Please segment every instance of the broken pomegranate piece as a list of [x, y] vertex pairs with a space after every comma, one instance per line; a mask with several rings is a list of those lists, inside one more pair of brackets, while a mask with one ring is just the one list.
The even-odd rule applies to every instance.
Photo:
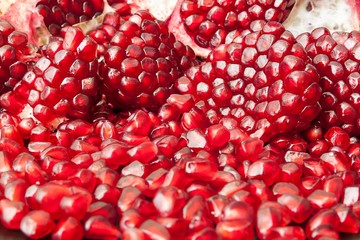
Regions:
[[209, 54], [211, 50], [217, 47], [221, 44], [228, 43], [242, 31], [250, 29], [252, 24], [255, 24], [259, 20], [266, 22], [273, 21], [281, 22], [287, 18], [286, 10], [292, 6], [293, 2], [288, 0], [274, 1], [211, 1], [189, 0], [182, 0], [177, 2], [172, 14], [168, 20], [170, 31], [174, 33], [176, 38], [193, 48], [195, 52], [198, 56], [205, 57]]

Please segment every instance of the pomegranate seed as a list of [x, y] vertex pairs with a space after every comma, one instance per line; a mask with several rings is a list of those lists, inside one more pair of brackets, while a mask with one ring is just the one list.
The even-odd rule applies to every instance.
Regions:
[[55, 219], [59, 218], [61, 216], [60, 203], [63, 197], [68, 196], [72, 193], [71, 192], [70, 189], [66, 186], [53, 183], [49, 182], [50, 183], [46, 183], [38, 188], [34, 196], [35, 200], [36, 200], [36, 204], [40, 209], [52, 214]]
[[205, 159], [195, 158], [189, 159], [191, 160], [186, 161], [185, 168], [185, 172], [191, 177], [205, 181], [208, 180], [213, 180], [213, 179], [215, 175], [218, 170], [218, 168], [216, 164]]
[[[224, 185], [228, 183], [237, 180], [235, 179], [240, 179], [240, 176], [239, 176], [236, 178], [231, 172], [225, 171], [218, 171], [214, 179], [211, 183], [212, 187], [220, 190]], [[233, 169], [233, 171], [237, 173], [236, 170]], [[230, 168], [229, 165], [228, 168]], [[237, 175], [239, 175], [238, 173]]]
[[193, 233], [187, 235], [185, 239], [188, 240], [214, 240], [218, 239], [217, 233], [216, 232], [213, 228], [209, 227], [205, 227], [205, 228]]
[[154, 143], [150, 142], [146, 142], [128, 150], [127, 153], [131, 158], [135, 160], [139, 160], [143, 163], [148, 163], [155, 158], [158, 152], [158, 148], [157, 147]]
[[341, 202], [347, 206], [351, 206], [357, 202], [358, 200], [359, 202], [360, 192], [360, 187], [358, 186], [349, 186], [344, 189], [343, 202]]
[[147, 193], [149, 188], [148, 184], [143, 178], [132, 175], [126, 175], [128, 176], [121, 177], [118, 182], [116, 186], [117, 188], [122, 189], [128, 187], [134, 187], [138, 189], [142, 192]]
[[304, 152], [291, 151], [287, 151], [284, 157], [286, 162], [292, 162], [296, 163], [300, 165], [303, 165], [304, 160], [310, 158], [310, 155], [308, 153]]
[[73, 239], [77, 240], [83, 238], [83, 229], [80, 222], [76, 218], [70, 217], [67, 218], [59, 221], [51, 236], [52, 239], [56, 240], [69, 239]]
[[334, 193], [337, 199], [337, 201], [339, 201], [344, 192], [344, 183], [342, 179], [340, 177], [336, 176], [331, 176], [325, 179], [323, 187], [324, 191]]
[[35, 157], [28, 153], [25, 152], [20, 154], [14, 159], [12, 166], [13, 170], [17, 171], [18, 172], [24, 172], [26, 170], [26, 166], [27, 162], [34, 161], [35, 159]]
[[123, 212], [120, 221], [120, 228], [123, 232], [124, 231], [129, 228], [139, 228], [143, 221], [145, 220], [143, 216], [136, 210], [132, 208], [129, 209]]
[[236, 149], [236, 155], [238, 158], [239, 159], [247, 159], [253, 161], [257, 160], [260, 153], [262, 152], [264, 143], [260, 139], [254, 138], [247, 138], [240, 143]]
[[13, 201], [5, 199], [1, 199], [0, 202], [0, 221], [3, 226], [9, 229], [14, 229], [19, 230], [20, 228], [20, 223], [24, 216], [28, 213], [29, 209], [27, 205], [25, 203], [21, 202]]
[[311, 203], [313, 207], [315, 210], [324, 209], [328, 209], [334, 206], [338, 201], [338, 200], [335, 194], [331, 192], [325, 192], [327, 191], [317, 189], [308, 196], [307, 198]]
[[307, 176], [302, 178], [300, 183], [299, 185], [300, 191], [304, 196], [308, 196], [309, 195], [317, 189], [322, 189], [323, 183], [321, 179], [319, 177], [315, 176]]
[[277, 199], [277, 202], [287, 208], [292, 220], [293, 221], [297, 223], [301, 223], [308, 219], [313, 212], [313, 209], [311, 204], [309, 200], [305, 198], [298, 195], [285, 193]]
[[244, 221], [242, 221], [238, 220], [235, 220], [231, 221], [222, 221], [217, 224], [216, 228], [216, 232], [218, 236], [224, 239], [239, 239], [239, 237], [242, 239], [247, 239], [249, 240], [254, 239], [254, 234], [253, 225], [251, 221], [242, 220]]
[[170, 136], [163, 136], [156, 139], [154, 139], [154, 142], [158, 148], [159, 154], [162, 154], [167, 157], [171, 158], [178, 149], [178, 145], [179, 143], [178, 138], [177, 138], [174, 136], [168, 135]]
[[345, 171], [343, 172], [337, 173], [336, 175], [341, 177], [342, 181], [343, 179], [344, 186], [349, 186], [354, 185], [358, 183], [358, 174], [356, 172], [352, 171]]
[[61, 210], [69, 217], [73, 217], [79, 220], [82, 220], [90, 206], [92, 199], [92, 195], [79, 192], [78, 193], [74, 193], [70, 195], [64, 196], [61, 198], [60, 205]]
[[126, 165], [130, 161], [129, 157], [126, 156], [126, 152], [127, 152], [129, 148], [126, 144], [118, 143], [113, 143], [104, 147], [101, 151], [101, 159], [102, 159], [106, 162], [107, 166], [113, 169], [117, 169], [118, 167], [122, 165]]
[[37, 184], [32, 184], [34, 185], [29, 186], [26, 191], [25, 194], [25, 200], [27, 205], [31, 208], [38, 208], [36, 198], [35, 200], [35, 195], [39, 187]]
[[272, 190], [275, 197], [280, 196], [286, 193], [292, 194], [299, 195], [300, 192], [298, 188], [295, 184], [283, 182], [278, 182], [272, 186]]
[[10, 200], [14, 201], [25, 202], [25, 193], [29, 185], [25, 180], [20, 178], [21, 179], [15, 179], [7, 184], [6, 185], [4, 188], [4, 197], [5, 197]]
[[218, 223], [221, 219], [222, 217], [223, 209], [228, 205], [229, 201], [229, 200], [226, 196], [220, 195], [214, 195], [206, 199], [209, 210], [214, 222]]
[[342, 129], [338, 127], [332, 127], [325, 133], [324, 138], [333, 146], [337, 146], [344, 150], [348, 149], [348, 148], [350, 144], [350, 138], [348, 134]]
[[6, 185], [12, 181], [17, 180], [15, 179], [23, 178], [24, 174], [20, 173], [10, 170], [11, 171], [4, 172], [0, 174], [0, 186], [2, 190], [6, 187]]
[[66, 179], [67, 176], [69, 176], [73, 175], [76, 171], [77, 170], [76, 166], [73, 162], [69, 161], [60, 161], [56, 163], [55, 163], [52, 168], [51, 175], [53, 178], [54, 179]]
[[84, 227], [85, 237], [91, 239], [118, 239], [122, 236], [120, 232], [106, 217], [102, 216], [93, 216], [89, 218], [85, 221]]
[[93, 194], [95, 199], [101, 201], [103, 201], [115, 206], [120, 196], [120, 190], [115, 187], [107, 185], [108, 184], [99, 184], [95, 189]]
[[148, 175], [150, 171], [149, 167], [146, 165], [138, 161], [134, 161], [132, 162], [126, 166], [121, 170], [121, 174], [125, 176], [132, 176], [143, 177]]
[[116, 186], [116, 185], [120, 178], [119, 173], [110, 168], [105, 167], [100, 169], [96, 172], [96, 177], [97, 181], [103, 184], [107, 184], [111, 186]]
[[170, 239], [170, 235], [169, 232], [164, 226], [157, 222], [153, 220], [146, 220], [141, 224], [140, 228], [148, 238], [153, 239], [160, 239], [164, 240], [166, 239]]
[[162, 186], [165, 179], [166, 175], [168, 171], [162, 168], [160, 168], [154, 171], [145, 178], [147, 179], [145, 179], [148, 184], [149, 188], [150, 191], [154, 191], [158, 189], [159, 189], [160, 186]]
[[185, 236], [188, 228], [185, 220], [180, 218], [174, 218], [160, 217], [155, 220], [158, 222], [166, 228], [171, 236], [175, 239], [184, 239]]
[[281, 170], [278, 164], [274, 161], [269, 159], [270, 160], [260, 160], [255, 162], [251, 164], [248, 170], [248, 178], [251, 179], [256, 179], [263, 180], [266, 185], [269, 186], [278, 181], [279, 179], [280, 172]]
[[348, 233], [358, 233], [360, 228], [360, 223], [359, 219], [355, 216], [351, 209], [343, 204], [337, 204], [333, 209], [335, 210], [339, 218], [340, 222], [340, 223], [336, 228], [338, 231]]
[[181, 210], [184, 206], [186, 202], [187, 198], [187, 194], [182, 190], [172, 186], [167, 186], [169, 187], [164, 187], [159, 189], [156, 193], [153, 199], [153, 201], [155, 208], [159, 211], [160, 215], [164, 217], [168, 217], [174, 215]]
[[352, 169], [350, 167], [351, 161], [347, 155], [342, 152], [336, 151], [330, 151], [326, 153], [325, 153], [320, 156], [320, 159], [323, 161], [330, 171], [330, 172], [335, 173], [348, 170]]
[[330, 147], [330, 143], [328, 141], [324, 140], [316, 140], [318, 141], [311, 142], [308, 146], [309, 153], [314, 157], [320, 157], [320, 156], [328, 151]]
[[183, 218], [188, 221], [189, 221], [193, 218], [197, 211], [205, 211], [206, 204], [205, 199], [201, 196], [194, 196], [190, 199], [189, 199], [187, 203], [184, 207], [182, 212], [183, 214]]
[[13, 159], [12, 158], [10, 154], [4, 151], [0, 151], [0, 165], [1, 163], [0, 171], [1, 173], [6, 172], [11, 170], [11, 167]]
[[86, 214], [84, 218], [84, 220], [86, 220], [92, 216], [102, 216], [104, 217], [112, 223], [113, 223], [114, 225], [118, 218], [118, 215], [114, 206], [108, 203], [101, 201], [93, 201], [90, 205]]
[[227, 143], [230, 139], [230, 135], [229, 131], [222, 125], [218, 124], [217, 125], [213, 125], [208, 128], [206, 134], [209, 144], [213, 147], [217, 148], [221, 147]]
[[272, 228], [286, 226], [291, 220], [290, 216], [286, 209], [281, 205], [275, 202], [264, 201], [260, 206], [257, 212], [256, 224], [257, 230], [260, 234], [260, 236], [266, 236]]
[[261, 199], [257, 196], [256, 195], [244, 190], [241, 190], [236, 192], [232, 195], [232, 199], [236, 201], [241, 201], [249, 203], [255, 210], [257, 210], [261, 203]]
[[283, 238], [283, 239], [287, 238], [300, 239], [305, 239], [305, 233], [303, 229], [301, 227], [297, 226], [286, 226], [284, 227], [278, 227], [271, 229], [267, 236], [270, 239], [278, 239]]
[[123, 212], [129, 209], [133, 206], [135, 200], [141, 195], [141, 191], [138, 189], [134, 187], [130, 186], [126, 187], [122, 190], [120, 197], [118, 201], [117, 206], [121, 212]]
[[186, 192], [188, 193], [189, 197], [197, 196], [201, 196], [205, 198], [207, 198], [213, 195], [214, 194], [214, 190], [208, 185], [202, 182], [196, 182], [196, 181], [192, 183], [186, 188]]
[[90, 192], [93, 192], [95, 188], [96, 184], [96, 177], [94, 173], [90, 170], [89, 170], [91, 166], [87, 169], [82, 168], [77, 170], [75, 174], [69, 177], [69, 179], [73, 181], [76, 186], [82, 187], [86, 189]]
[[231, 182], [225, 185], [219, 192], [219, 194], [228, 197], [230, 197], [238, 191], [241, 190], [249, 190], [250, 188], [250, 187], [249, 183], [246, 182], [241, 180], [237, 180], [232, 182]]
[[145, 236], [144, 232], [142, 230], [135, 228], [128, 228], [124, 230], [123, 233], [122, 239], [127, 240], [137, 239], [142, 240], [146, 239]]
[[281, 169], [280, 180], [282, 182], [286, 182], [296, 184], [298, 184], [303, 173], [303, 171], [301, 167], [296, 163], [291, 162], [289, 163], [284, 163], [279, 165]]
[[315, 236], [314, 232], [318, 231], [319, 229], [320, 228], [326, 226], [326, 227], [330, 227], [330, 229], [335, 229], [335, 226], [339, 226], [338, 225], [340, 221], [338, 216], [335, 210], [331, 209], [324, 209], [326, 210], [322, 210], [317, 213], [312, 217], [310, 219], [307, 224], [306, 229], [306, 234], [309, 238], [309, 236]]
[[331, 174], [328, 168], [324, 162], [317, 158], [310, 158], [303, 161], [304, 173], [308, 176], [316, 176], [318, 177], [327, 176]]
[[252, 223], [254, 219], [254, 210], [252, 206], [245, 202], [233, 201], [224, 207], [223, 209], [222, 218], [221, 216], [222, 221], [243, 221], [247, 222]]
[[27, 237], [35, 239], [39, 239], [46, 236], [47, 235], [54, 229], [55, 225], [55, 224], [51, 217], [49, 213], [42, 210], [33, 210], [29, 212], [28, 212], [22, 219], [20, 223], [20, 229]]
[[148, 218], [157, 214], [157, 211], [154, 205], [151, 201], [141, 198], [139, 198], [134, 201], [134, 206], [133, 204], [134, 209], [138, 210], [140, 214], [141, 214], [147, 217]]
[[338, 232], [330, 226], [328, 225], [323, 225], [314, 229], [309, 237], [311, 239], [328, 238], [333, 239], [340, 240], [340, 236]]

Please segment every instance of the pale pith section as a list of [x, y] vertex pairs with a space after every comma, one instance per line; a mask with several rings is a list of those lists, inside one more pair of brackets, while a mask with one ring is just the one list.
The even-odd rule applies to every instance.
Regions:
[[318, 27], [327, 27], [331, 31], [346, 31], [359, 30], [358, 4], [356, 0], [297, 0], [294, 7], [286, 21], [284, 23], [285, 27], [289, 30], [296, 36], [304, 32], [309, 32]]

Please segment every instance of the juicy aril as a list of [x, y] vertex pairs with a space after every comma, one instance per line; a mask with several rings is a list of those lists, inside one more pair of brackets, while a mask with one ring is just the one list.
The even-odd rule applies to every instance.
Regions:
[[11, 1], [1, 1], [0, 22], [0, 76], [1, 82], [0, 109], [0, 221], [5, 228], [21, 231], [28, 238], [77, 239], [255, 239], [341, 239], [344, 233], [357, 234], [360, 228], [360, 210], [359, 76], [359, 40], [358, 1], [282, 0], [187, 0], [171, 1], [141, 0], [113, 1], [90, 0], [72, 1], [35, 0]]

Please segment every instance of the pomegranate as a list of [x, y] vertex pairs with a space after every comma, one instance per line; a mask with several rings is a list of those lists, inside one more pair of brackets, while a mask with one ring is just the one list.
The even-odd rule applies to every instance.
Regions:
[[78, 1], [52, 0], [4, 0], [0, 7], [0, 223], [16, 235], [34, 239], [187, 239], [345, 239], [358, 236], [360, 229], [360, 154], [359, 21], [357, 0], [177, 0], [82, 0]]

